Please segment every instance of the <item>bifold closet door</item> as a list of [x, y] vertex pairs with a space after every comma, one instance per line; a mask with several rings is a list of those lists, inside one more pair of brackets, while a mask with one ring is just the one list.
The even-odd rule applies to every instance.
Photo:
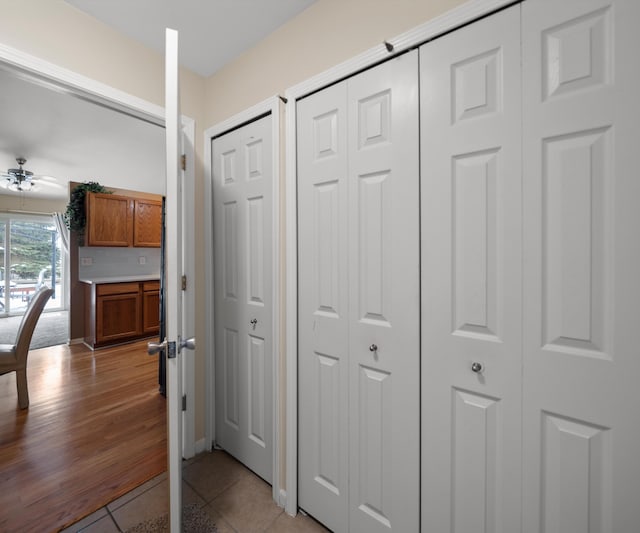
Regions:
[[272, 483], [273, 457], [272, 422], [273, 418], [272, 351], [272, 164], [271, 117], [267, 116], [213, 140], [212, 149], [214, 220], [215, 369], [216, 443], [267, 481]]
[[520, 530], [521, 450], [521, 126], [520, 6], [514, 6], [420, 47], [421, 122], [422, 348], [422, 531], [468, 533], [516, 532]]
[[554, 3], [530, 0], [523, 3], [524, 127], [523, 155], [524, 159], [524, 492], [524, 533], [627, 533], [640, 530], [640, 423], [638, 393], [640, 370], [639, 326], [640, 314], [640, 179], [637, 162], [640, 133], [639, 95], [640, 1], [565, 0]]
[[336, 532], [407, 532], [419, 529], [419, 225], [418, 134], [418, 60], [414, 50], [306, 98], [298, 103], [299, 383], [299, 458], [299, 506]]

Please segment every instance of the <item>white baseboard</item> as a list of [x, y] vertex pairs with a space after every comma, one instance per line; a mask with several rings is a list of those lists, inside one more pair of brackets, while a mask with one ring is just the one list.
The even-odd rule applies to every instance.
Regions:
[[277, 502], [276, 502], [278, 506], [284, 508], [286, 505], [287, 495], [286, 490], [280, 488], [279, 495]]
[[212, 451], [209, 449], [207, 450], [206, 444], [206, 440], [207, 439], [203, 438], [198, 440], [195, 443], [195, 451], [196, 455], [204, 451]]

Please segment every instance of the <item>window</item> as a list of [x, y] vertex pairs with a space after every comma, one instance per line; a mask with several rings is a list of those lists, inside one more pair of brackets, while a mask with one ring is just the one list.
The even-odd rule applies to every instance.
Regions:
[[33, 294], [44, 284], [54, 289], [54, 293], [44, 310], [59, 310], [64, 308], [64, 258], [58, 233], [52, 217], [44, 215], [0, 215], [0, 316], [17, 315], [23, 314]]

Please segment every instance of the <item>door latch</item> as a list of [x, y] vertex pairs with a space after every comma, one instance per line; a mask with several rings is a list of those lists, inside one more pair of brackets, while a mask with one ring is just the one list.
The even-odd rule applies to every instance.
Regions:
[[169, 359], [176, 358], [176, 342], [174, 341], [168, 341], [167, 344], [167, 358]]

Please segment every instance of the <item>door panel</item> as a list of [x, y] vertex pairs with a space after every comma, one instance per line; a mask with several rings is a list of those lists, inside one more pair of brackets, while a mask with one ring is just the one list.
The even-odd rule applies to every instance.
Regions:
[[272, 370], [271, 335], [272, 327], [271, 304], [272, 167], [271, 154], [271, 117], [265, 117], [213, 140], [212, 147], [214, 190], [215, 307], [216, 367], [216, 440], [218, 444], [270, 483], [273, 475], [272, 420]]
[[418, 338], [419, 316], [418, 293], [419, 284], [417, 54], [409, 53], [304, 99], [298, 104], [299, 294], [299, 504], [334, 531], [417, 531], [419, 518], [419, 473], [415, 466], [419, 461], [419, 373]]
[[334, 531], [347, 531], [348, 524], [348, 338], [347, 209], [347, 99], [346, 82], [342, 82], [298, 102], [298, 270], [299, 290], [298, 315], [299, 355], [298, 484], [298, 502], [300, 507]]
[[520, 530], [521, 448], [521, 292], [520, 9], [517, 5], [424, 45], [420, 50], [421, 113], [422, 360], [422, 531], [489, 532], [514, 532]]
[[417, 52], [411, 52], [348, 80], [348, 180], [349, 208], [348, 217], [349, 305], [349, 424], [350, 532], [417, 531], [419, 527], [419, 289], [419, 262], [418, 63]]
[[640, 308], [640, 286], [636, 280], [640, 265], [640, 245], [638, 240], [640, 187], [634, 167], [638, 126], [636, 102], [640, 87], [637, 58], [640, 3], [623, 1], [575, 0], [556, 4], [551, 11], [543, 1], [523, 3], [524, 128], [524, 386], [523, 415], [524, 455], [523, 516], [525, 532], [624, 532], [637, 530], [640, 518], [637, 496], [640, 491], [640, 465], [637, 460], [640, 437], [637, 421], [637, 403], [633, 401], [640, 367], [635, 336]]
[[[178, 31], [166, 29], [165, 73], [166, 147], [166, 214], [165, 229], [166, 247], [171, 253], [166, 254], [165, 283], [167, 336], [166, 341], [178, 343], [183, 335], [183, 293], [181, 287], [181, 280], [183, 272], [183, 235], [182, 173], [179, 162], [182, 133], [179, 102], [178, 51]], [[168, 444], [169, 504], [169, 528], [172, 533], [181, 532], [182, 512], [182, 357], [180, 346], [176, 346], [174, 357], [167, 358], [166, 372]], [[169, 348], [165, 347], [164, 353], [160, 352], [159, 357], [168, 356]], [[194, 259], [187, 257], [186, 261]]]

